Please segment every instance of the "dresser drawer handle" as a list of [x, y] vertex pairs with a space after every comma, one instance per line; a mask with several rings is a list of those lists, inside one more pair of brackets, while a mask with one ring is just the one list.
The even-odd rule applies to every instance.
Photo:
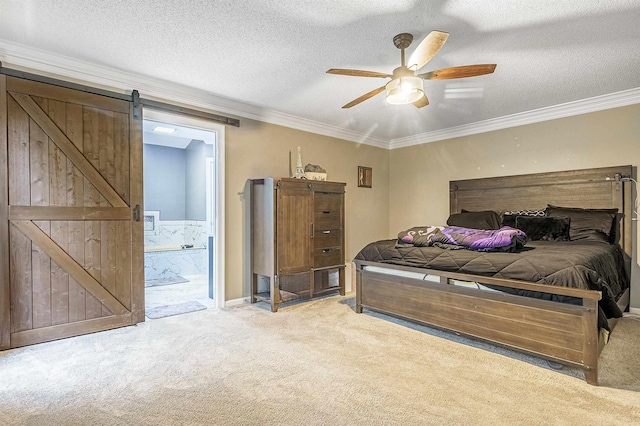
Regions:
[[322, 234], [329, 234], [332, 232], [328, 230], [326, 230], [322, 232], [324, 233]]
[[328, 211], [322, 211], [323, 214], [329, 214], [332, 212]]
[[322, 252], [324, 253], [328, 253], [332, 251], [332, 249], [323, 249]]

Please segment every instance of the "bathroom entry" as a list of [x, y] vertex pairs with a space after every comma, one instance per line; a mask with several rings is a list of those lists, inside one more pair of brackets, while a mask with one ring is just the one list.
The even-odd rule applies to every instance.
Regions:
[[215, 202], [216, 133], [169, 123], [145, 119], [143, 123], [144, 230], [145, 310], [147, 318], [158, 318], [215, 306], [213, 299], [213, 258], [216, 210]]

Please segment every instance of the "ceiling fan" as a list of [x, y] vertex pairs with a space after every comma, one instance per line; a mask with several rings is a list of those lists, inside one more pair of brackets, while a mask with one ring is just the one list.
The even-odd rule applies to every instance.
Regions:
[[363, 95], [343, 106], [342, 108], [350, 108], [386, 90], [388, 102], [392, 104], [407, 104], [411, 103], [419, 109], [429, 104], [428, 99], [423, 90], [423, 80], [439, 80], [471, 77], [493, 73], [497, 64], [482, 64], [461, 66], [442, 69], [421, 74], [415, 73], [426, 65], [438, 52], [442, 48], [448, 37], [449, 33], [438, 31], [433, 31], [424, 38], [409, 58], [408, 66], [405, 62], [405, 50], [413, 42], [413, 34], [403, 33], [396, 35], [393, 39], [394, 45], [401, 50], [401, 66], [393, 70], [393, 74], [387, 74], [378, 72], [346, 69], [329, 69], [326, 73], [352, 76], [386, 78], [392, 78], [387, 84]]

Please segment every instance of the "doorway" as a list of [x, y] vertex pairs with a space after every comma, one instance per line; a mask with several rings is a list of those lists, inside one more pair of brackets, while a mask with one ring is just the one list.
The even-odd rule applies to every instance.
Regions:
[[224, 191], [223, 183], [224, 169], [224, 127], [202, 120], [169, 113], [144, 109], [143, 132], [144, 204], [145, 309], [149, 319], [166, 305], [170, 311], [182, 307], [199, 309], [224, 306], [224, 235], [223, 231]]

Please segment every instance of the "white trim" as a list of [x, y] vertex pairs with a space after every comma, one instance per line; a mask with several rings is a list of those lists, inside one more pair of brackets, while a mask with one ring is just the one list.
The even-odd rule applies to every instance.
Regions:
[[215, 154], [215, 159], [217, 160], [216, 193], [217, 198], [216, 203], [218, 216], [216, 221], [214, 259], [215, 284], [214, 285], [214, 301], [216, 308], [221, 308], [225, 306], [225, 187], [225, 126], [205, 120], [178, 114], [149, 109], [150, 110], [143, 110], [143, 118], [158, 121], [200, 129], [216, 133]]
[[235, 299], [229, 300], [225, 302], [224, 307], [227, 308], [241, 305], [250, 303], [249, 298], [239, 298]]
[[636, 315], [640, 315], [640, 308], [637, 308], [629, 307], [629, 313], [635, 314]]
[[437, 141], [509, 128], [593, 112], [640, 103], [640, 88], [632, 89], [543, 108], [468, 124], [391, 140], [389, 144], [389, 149], [395, 149]]
[[198, 89], [154, 78], [126, 72], [60, 55], [56, 55], [39, 49], [0, 39], [0, 59], [6, 67], [33, 72], [124, 93], [137, 89], [143, 97], [182, 104], [205, 111], [228, 114], [332, 137], [387, 149], [393, 149], [503, 129], [576, 115], [640, 103], [640, 87], [623, 91], [566, 103], [454, 127], [391, 140], [373, 137], [365, 133], [358, 132], [272, 110], [267, 109], [208, 93]]
[[80, 83], [88, 83], [122, 93], [137, 89], [143, 98], [172, 101], [207, 111], [229, 114], [309, 132], [384, 148], [388, 148], [388, 141], [361, 133], [280, 112], [259, 107], [219, 96], [194, 88], [159, 79], [126, 72], [60, 55], [55, 55], [42, 50], [0, 39], [0, 59], [5, 67], [26, 71], [37, 72], [52, 77], [60, 77]]

